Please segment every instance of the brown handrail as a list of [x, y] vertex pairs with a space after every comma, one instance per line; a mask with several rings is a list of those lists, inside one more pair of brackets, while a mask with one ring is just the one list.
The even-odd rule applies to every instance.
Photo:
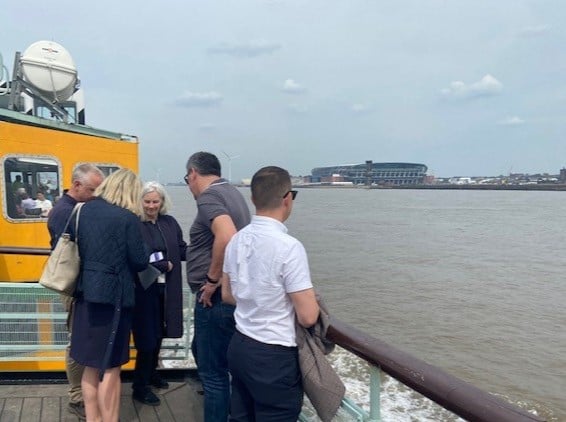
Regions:
[[488, 422], [519, 422], [546, 421], [537, 416], [481, 390], [474, 386], [445, 372], [439, 368], [429, 364], [375, 338], [335, 318], [331, 318], [331, 324], [327, 333], [328, 339], [382, 370], [399, 381], [459, 416], [469, 421]]
[[28, 255], [49, 255], [51, 251], [49, 248], [37, 248], [15, 247], [0, 247], [0, 254], [5, 254]]

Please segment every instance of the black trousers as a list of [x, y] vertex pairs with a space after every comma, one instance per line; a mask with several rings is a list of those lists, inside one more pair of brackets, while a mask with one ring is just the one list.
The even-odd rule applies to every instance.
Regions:
[[232, 389], [230, 415], [230, 421], [253, 422], [296, 422], [301, 411], [303, 400], [303, 390], [297, 352], [297, 348], [261, 343], [236, 331], [231, 340], [228, 350], [228, 364], [232, 377]]
[[[165, 315], [164, 312], [164, 306], [165, 284], [160, 284], [154, 283], [146, 292], [139, 286], [136, 287], [136, 298], [138, 307], [135, 308], [134, 323], [133, 329], [134, 339], [137, 350], [135, 367], [132, 386], [133, 390], [143, 394], [150, 390], [151, 378], [157, 374], [157, 368], [159, 355], [163, 339]], [[142, 307], [147, 305], [147, 310]]]
[[161, 339], [156, 349], [149, 351], [138, 350], [136, 356], [135, 368], [134, 373], [132, 387], [134, 390], [143, 394], [150, 390], [150, 385], [152, 377], [156, 375], [158, 361], [161, 345]]

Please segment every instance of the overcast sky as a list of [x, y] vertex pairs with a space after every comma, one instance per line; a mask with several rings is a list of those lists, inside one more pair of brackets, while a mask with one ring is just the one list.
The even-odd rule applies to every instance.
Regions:
[[259, 168], [268, 164], [286, 167], [293, 175], [308, 175], [313, 167], [364, 162], [423, 162], [436, 177], [496, 175], [520, 172], [558, 172], [566, 163], [566, 0], [193, 0], [149, 2], [126, 0], [66, 1], [43, 2], [20, 0], [3, 2], [1, 10], [0, 51], [11, 72], [14, 52], [23, 51], [33, 42], [44, 39], [59, 42], [73, 55], [85, 93], [87, 125], [140, 136], [140, 170], [144, 180], [159, 178], [162, 182], [181, 181], [189, 154], [204, 149], [221, 157], [225, 176], [231, 171], [234, 182], [250, 176]]

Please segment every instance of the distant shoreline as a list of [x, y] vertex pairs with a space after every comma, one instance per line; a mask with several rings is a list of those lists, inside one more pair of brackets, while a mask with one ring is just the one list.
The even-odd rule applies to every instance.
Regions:
[[420, 190], [502, 190], [525, 191], [566, 191], [566, 184], [540, 184], [518, 185], [501, 185], [479, 184], [464, 184], [460, 185], [452, 184], [422, 185], [408, 185], [374, 186], [338, 185], [313, 185], [299, 184], [293, 186], [296, 188], [304, 188], [343, 189], [383, 189]]
[[[475, 184], [466, 184], [458, 185], [454, 184], [412, 185], [382, 185], [376, 186], [342, 185], [320, 184], [297, 184], [292, 187], [299, 189], [353, 189], [386, 190], [390, 189], [407, 190], [500, 190], [523, 191], [566, 191], [566, 184], [539, 184], [517, 185], [507, 184], [509, 185]], [[187, 186], [182, 183], [166, 183], [165, 186]], [[235, 186], [240, 187], [249, 188], [249, 185], [235, 184]]]

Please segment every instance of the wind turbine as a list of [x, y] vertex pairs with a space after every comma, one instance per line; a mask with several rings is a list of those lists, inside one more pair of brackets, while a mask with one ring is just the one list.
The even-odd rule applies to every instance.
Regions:
[[231, 177], [231, 164], [232, 160], [240, 157], [239, 155], [231, 156], [229, 156], [226, 152], [222, 151], [223, 154], [227, 157], [228, 161], [228, 182], [230, 183], [232, 182]]
[[158, 181], [156, 182], [161, 183], [160, 178], [161, 173], [162, 169], [160, 168], [158, 168], [152, 167], [155, 173], [155, 181]]

